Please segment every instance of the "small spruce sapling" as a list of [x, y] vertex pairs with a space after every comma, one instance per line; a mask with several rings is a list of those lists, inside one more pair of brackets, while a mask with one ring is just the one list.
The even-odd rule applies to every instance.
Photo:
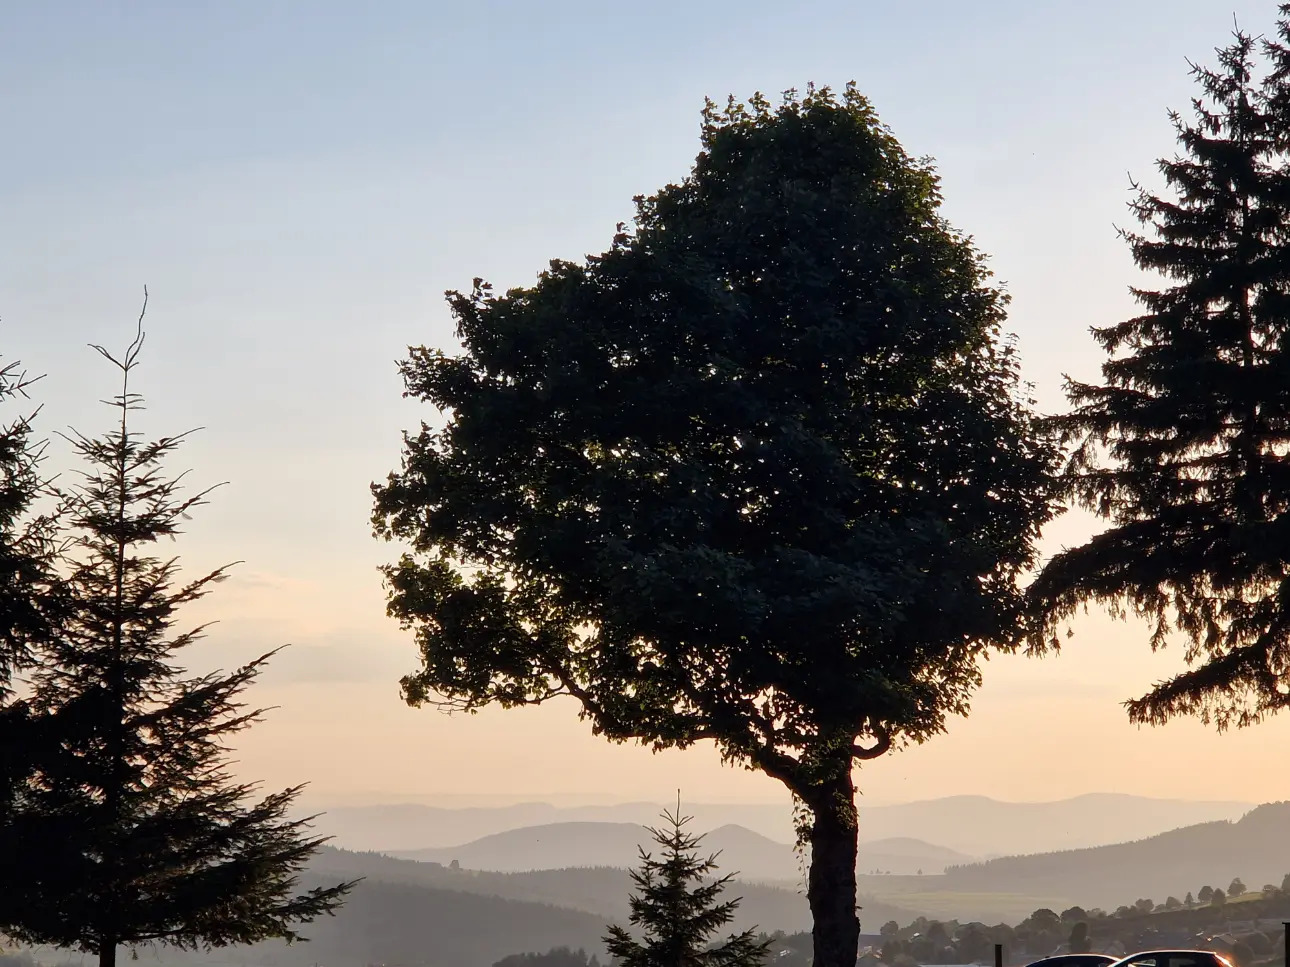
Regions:
[[630, 899], [630, 923], [641, 931], [642, 938], [639, 942], [620, 926], [611, 926], [604, 942], [618, 967], [759, 967], [766, 962], [769, 941], [758, 941], [754, 928], [729, 936], [723, 944], [711, 944], [711, 938], [731, 921], [741, 899], [718, 900], [734, 874], [713, 878], [719, 853], [703, 857], [697, 852], [703, 836], [689, 833], [684, 828], [693, 818], [681, 815], [679, 809], [662, 813], [667, 828], [649, 830], [662, 852], [658, 858], [640, 846], [640, 867], [630, 873], [636, 890]]

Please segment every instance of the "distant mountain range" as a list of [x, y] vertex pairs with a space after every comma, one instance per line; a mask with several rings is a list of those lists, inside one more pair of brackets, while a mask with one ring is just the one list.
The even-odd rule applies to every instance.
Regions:
[[[653, 849], [652, 837], [647, 827], [635, 823], [565, 822], [504, 831], [453, 847], [390, 851], [392, 856], [447, 865], [456, 862], [465, 869], [487, 871], [515, 871], [604, 866], [627, 868], [637, 865], [639, 848]], [[793, 847], [789, 843], [778, 842], [739, 825], [729, 824], [706, 833], [701, 844], [703, 851], [720, 853], [721, 869], [738, 873], [742, 880], [792, 880], [801, 877], [801, 865]], [[858, 869], [907, 874], [942, 872], [946, 865], [971, 862], [974, 857], [908, 837], [867, 843], [861, 847]]]
[[[986, 857], [1089, 847], [1139, 839], [1179, 827], [1210, 821], [1235, 819], [1254, 806], [1244, 802], [1154, 799], [1116, 794], [1092, 794], [1052, 802], [1010, 803], [979, 796], [960, 796], [896, 805], [858, 807], [862, 842], [907, 838], [937, 844], [964, 855]], [[640, 802], [614, 805], [559, 807], [544, 803], [527, 803], [500, 807], [448, 808], [414, 804], [333, 807], [318, 819], [318, 831], [335, 837], [335, 844], [350, 849], [401, 851], [454, 847], [507, 831], [528, 827], [577, 822], [655, 824], [664, 804]], [[789, 805], [697, 804], [683, 804], [700, 830], [735, 824], [781, 844], [794, 838]]]

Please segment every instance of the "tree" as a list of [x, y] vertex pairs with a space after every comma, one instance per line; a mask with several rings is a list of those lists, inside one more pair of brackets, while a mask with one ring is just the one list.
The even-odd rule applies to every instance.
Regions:
[[1247, 888], [1240, 878], [1236, 877], [1231, 882], [1227, 891], [1228, 897], [1235, 897], [1240, 896], [1247, 892]]
[[1127, 704], [1133, 722], [1159, 724], [1179, 714], [1194, 714], [1220, 728], [1249, 725], [1290, 703], [1290, 552], [1280, 536], [1290, 504], [1290, 485], [1282, 455], [1290, 434], [1290, 358], [1285, 351], [1290, 330], [1290, 192], [1285, 152], [1290, 143], [1290, 5], [1282, 5], [1281, 42], [1264, 48], [1274, 68], [1262, 84], [1255, 81], [1255, 41], [1238, 31], [1232, 44], [1218, 51], [1218, 69], [1192, 68], [1201, 90], [1192, 122], [1172, 114], [1181, 155], [1158, 163], [1170, 193], [1141, 190], [1131, 208], [1147, 234], [1124, 233], [1138, 267], [1170, 280], [1164, 289], [1133, 289], [1143, 314], [1093, 332], [1108, 356], [1099, 384], [1066, 381], [1073, 409], [1055, 422], [1073, 448], [1066, 475], [1072, 497], [1111, 523], [1088, 543], [1056, 554], [1032, 586], [1032, 599], [1045, 617], [1032, 641], [1041, 648], [1057, 623], [1091, 600], [1127, 610], [1151, 622], [1153, 649], [1178, 636], [1189, 668]]
[[[1184, 899], [1184, 903], [1186, 907], [1192, 907], [1196, 902], [1196, 900], [1191, 892], [1188, 892]], [[1203, 900], [1200, 902], [1204, 902]]]
[[889, 920], [880, 927], [880, 935], [887, 938], [899, 936], [900, 928], [898, 922], [894, 920]]
[[1211, 906], [1221, 906], [1225, 904], [1226, 900], [1226, 896], [1221, 888], [1215, 888], [1212, 893], [1209, 901]]
[[402, 681], [405, 700], [461, 709], [527, 705], [572, 695], [597, 734], [663, 749], [713, 739], [726, 759], [778, 778], [805, 807], [816, 967], [853, 967], [858, 942], [854, 765], [943, 730], [948, 716], [967, 712], [982, 650], [1013, 635], [1020, 598], [1016, 581], [1033, 557], [1033, 538], [1049, 513], [1054, 448], [1037, 432], [1018, 385], [1016, 353], [999, 337], [1006, 298], [989, 284], [982, 256], [940, 217], [938, 180], [927, 163], [911, 160], [853, 86], [839, 101], [826, 88], [788, 96], [777, 110], [761, 98], [705, 109], [701, 153], [689, 178], [638, 202], [634, 228], [621, 227], [610, 250], [581, 264], [554, 261], [534, 286], [498, 296], [479, 279], [470, 294], [449, 293], [462, 355], [416, 347], [400, 367], [408, 394], [438, 407], [447, 422], [406, 437], [402, 469], [374, 488], [376, 532], [414, 549], [386, 571], [390, 614], [415, 633], [423, 667]]
[[[50, 551], [47, 529], [40, 525], [44, 519], [31, 520], [32, 505], [45, 487], [38, 471], [42, 447], [32, 442], [30, 415], [23, 413], [0, 425], [0, 701], [8, 695], [12, 671], [30, 658], [27, 650], [34, 631], [44, 624], [44, 611], [38, 599], [48, 579]], [[0, 367], [0, 403], [6, 404], [26, 397], [26, 390], [34, 380], [28, 378], [16, 362]]]
[[1077, 905], [1062, 911], [1060, 915], [1060, 921], [1064, 923], [1069, 922], [1075, 922], [1088, 919], [1089, 914], [1081, 907]]
[[991, 943], [984, 930], [984, 925], [976, 923], [970, 923], [955, 937], [956, 958], [954, 962], [966, 964], [973, 963], [985, 963], [991, 954]]
[[[0, 823], [12, 807], [16, 788], [41, 753], [46, 740], [34, 725], [23, 703], [14, 701], [12, 683], [14, 672], [31, 663], [33, 646], [47, 640], [58, 617], [57, 583], [54, 576], [54, 543], [49, 515], [37, 512], [34, 505], [49, 490], [39, 471], [44, 445], [32, 439], [31, 413], [22, 412], [0, 424]], [[28, 377], [17, 362], [0, 367], [0, 403], [5, 406], [26, 399], [27, 389], [36, 380]]]
[[1197, 895], [1198, 901], [1203, 904], [1210, 902], [1215, 891], [1213, 887], [1206, 885], [1200, 889]]
[[1073, 954], [1088, 953], [1091, 949], [1088, 924], [1081, 920], [1072, 927], [1068, 942], [1069, 952]]
[[1170, 911], [1180, 909], [1183, 905], [1179, 899], [1172, 895], [1166, 898], [1164, 905], [1164, 909]]
[[1281, 892], [1290, 894], [1290, 873], [1286, 873], [1283, 877], [1281, 885]]
[[1032, 929], [1053, 931], [1060, 927], [1061, 919], [1057, 913], [1048, 908], [1038, 908], [1023, 922], [1024, 926]]
[[97, 955], [101, 967], [113, 967], [118, 947], [158, 942], [191, 949], [298, 936], [297, 925], [336, 908], [352, 883], [295, 894], [297, 873], [323, 840], [304, 835], [309, 821], [284, 818], [299, 788], [252, 800], [254, 788], [230, 777], [226, 742], [261, 715], [245, 708], [240, 695], [262, 669], [267, 655], [233, 672], [188, 677], [176, 658], [202, 638], [202, 629], [174, 630], [178, 609], [205, 596], [227, 569], [182, 581], [176, 559], [151, 556], [153, 545], [175, 537], [185, 516], [204, 502], [207, 492], [181, 497], [180, 480], [164, 477], [160, 464], [182, 441], [182, 435], [145, 443], [129, 426], [129, 417], [142, 403], [130, 385], [143, 340], [141, 314], [139, 334], [121, 359], [95, 346], [122, 374], [116, 427], [101, 437], [69, 437], [87, 467], [78, 483], [61, 491], [60, 534], [67, 549], [61, 562], [68, 608], [52, 640], [38, 642], [24, 703], [36, 719], [57, 721], [58, 754], [44, 757], [15, 791], [13, 812], [0, 827], [0, 883], [23, 883], [23, 889], [0, 891], [0, 931], [24, 942], [75, 948]]
[[732, 878], [732, 873], [713, 879], [709, 878], [716, 869], [717, 853], [705, 858], [697, 854], [702, 837], [688, 833], [684, 827], [693, 817], [682, 817], [679, 810], [662, 814], [668, 829], [649, 829], [663, 853], [656, 859], [641, 846], [639, 868], [630, 874], [637, 891], [630, 898], [630, 923], [641, 930], [644, 939], [637, 941], [622, 926], [612, 926], [605, 940], [607, 950], [620, 967], [759, 967], [766, 961], [767, 942], [757, 942], [754, 929], [731, 935], [721, 945], [710, 945], [710, 938], [731, 921], [740, 899], [717, 900]]
[[600, 967], [598, 958], [594, 955], [589, 959], [584, 949], [573, 950], [566, 946], [553, 948], [544, 954], [531, 952], [509, 955], [495, 962], [492, 967]]

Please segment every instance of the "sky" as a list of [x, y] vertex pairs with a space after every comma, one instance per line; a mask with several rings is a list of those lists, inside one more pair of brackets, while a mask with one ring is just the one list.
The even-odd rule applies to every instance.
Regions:
[[[1189, 105], [1188, 58], [1205, 62], [1238, 21], [1255, 34], [1272, 28], [1274, 3], [1185, 0], [1084, 0], [1080, 3], [706, 0], [637, 4], [549, 2], [129, 2], [51, 0], [0, 7], [0, 354], [46, 376], [34, 389], [41, 431], [106, 429], [115, 376], [86, 344], [126, 345], [148, 285], [147, 343], [136, 386], [150, 401], [137, 426], [157, 435], [202, 426], [175, 461], [197, 485], [228, 481], [196, 515], [177, 549], [191, 571], [242, 561], [192, 620], [215, 618], [203, 659], [225, 667], [289, 642], [251, 695], [273, 711], [238, 743], [238, 771], [270, 788], [308, 781], [310, 803], [665, 800], [679, 787], [694, 801], [779, 801], [786, 795], [772, 779], [721, 765], [710, 746], [656, 755], [595, 739], [570, 705], [452, 717], [400, 703], [397, 678], [416, 667], [412, 641], [386, 618], [378, 568], [399, 550], [371, 538], [369, 484], [398, 466], [401, 431], [436, 415], [403, 398], [395, 364], [409, 345], [455, 346], [443, 292], [484, 276], [500, 289], [530, 283], [549, 260], [603, 251], [637, 196], [684, 177], [697, 151], [702, 98], [856, 81], [911, 154], [934, 156], [944, 180], [945, 214], [986, 252], [1013, 299], [1009, 322], [1042, 408], [1060, 409], [1062, 373], [1092, 379], [1101, 360], [1087, 330], [1128, 316], [1136, 272], [1115, 227], [1128, 224], [1129, 176], [1152, 182], [1155, 159], [1174, 153], [1167, 110]], [[1178, 667], [1176, 653], [1151, 654], [1142, 628], [1094, 614], [1078, 620], [1059, 658], [995, 658], [970, 716], [927, 744], [865, 764], [857, 780], [869, 802], [898, 802], [966, 792], [1041, 801], [1092, 791], [1251, 802], [1290, 798], [1283, 760], [1290, 718], [1221, 736], [1191, 721], [1148, 730], [1129, 725], [1119, 704]], [[1095, 524], [1073, 513], [1049, 529], [1049, 549], [1083, 539]], [[66, 448], [53, 439], [50, 469], [68, 467]]]

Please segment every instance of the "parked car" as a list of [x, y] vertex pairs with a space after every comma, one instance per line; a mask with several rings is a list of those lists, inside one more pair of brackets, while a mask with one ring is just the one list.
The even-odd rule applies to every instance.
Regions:
[[1211, 951], [1189, 950], [1155, 950], [1134, 953], [1117, 961], [1112, 967], [1234, 967], [1231, 961], [1221, 955]]
[[1109, 955], [1093, 953], [1078, 953], [1074, 954], [1061, 954], [1042, 959], [1031, 963], [1026, 967], [1108, 967], [1116, 962], [1117, 958]]

